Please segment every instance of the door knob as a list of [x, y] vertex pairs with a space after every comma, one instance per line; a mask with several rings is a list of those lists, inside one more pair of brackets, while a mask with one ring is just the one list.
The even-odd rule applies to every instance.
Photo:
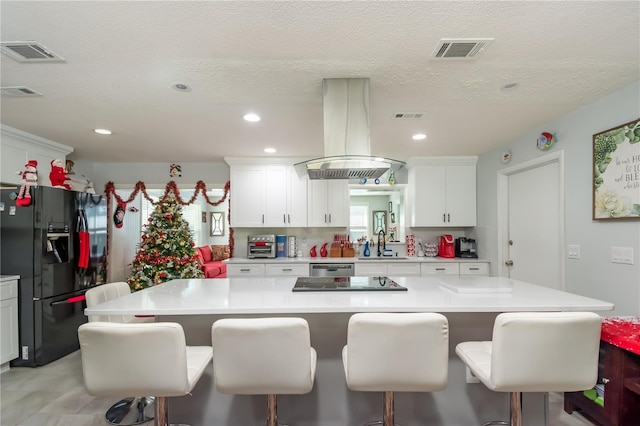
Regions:
[[514, 262], [511, 260], [509, 260], [505, 262], [505, 265], [509, 266], [513, 266]]

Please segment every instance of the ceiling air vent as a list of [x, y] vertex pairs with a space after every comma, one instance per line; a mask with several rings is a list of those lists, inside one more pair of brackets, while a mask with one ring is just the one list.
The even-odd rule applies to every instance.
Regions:
[[477, 38], [473, 39], [441, 39], [432, 54], [432, 59], [475, 59], [478, 54], [484, 50], [487, 46], [493, 42], [494, 38]]
[[10, 87], [0, 87], [0, 96], [24, 97], [43, 96], [43, 94], [29, 88], [25, 86], [14, 86]]
[[2, 53], [10, 57], [18, 62], [65, 62], [65, 60], [44, 46], [34, 41], [18, 41], [14, 42], [1, 42], [1, 49]]
[[415, 112], [414, 113], [398, 112], [393, 114], [393, 118], [396, 119], [418, 119], [422, 118], [424, 114]]

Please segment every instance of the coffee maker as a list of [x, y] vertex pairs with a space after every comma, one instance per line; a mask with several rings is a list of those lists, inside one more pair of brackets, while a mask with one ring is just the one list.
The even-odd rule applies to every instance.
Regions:
[[460, 237], [455, 239], [455, 256], [459, 258], [478, 258], [477, 253], [477, 248], [475, 239], [468, 238], [464, 237]]

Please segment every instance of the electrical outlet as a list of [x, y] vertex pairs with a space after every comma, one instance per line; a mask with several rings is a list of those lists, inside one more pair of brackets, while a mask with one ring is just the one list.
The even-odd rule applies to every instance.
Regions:
[[614, 263], [630, 264], [634, 264], [634, 255], [632, 247], [611, 247], [611, 262]]
[[22, 357], [21, 355], [22, 360], [28, 360], [29, 358], [29, 347], [27, 346], [22, 346]]
[[568, 247], [568, 258], [571, 259], [580, 259], [581, 257], [580, 250], [580, 246], [576, 244], [569, 244]]

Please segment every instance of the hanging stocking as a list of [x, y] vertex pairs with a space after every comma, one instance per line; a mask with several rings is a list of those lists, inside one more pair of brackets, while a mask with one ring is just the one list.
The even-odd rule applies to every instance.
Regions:
[[127, 204], [118, 202], [113, 218], [114, 219], [114, 223], [117, 228], [121, 228], [123, 225], [123, 220], [125, 213], [126, 205]]

